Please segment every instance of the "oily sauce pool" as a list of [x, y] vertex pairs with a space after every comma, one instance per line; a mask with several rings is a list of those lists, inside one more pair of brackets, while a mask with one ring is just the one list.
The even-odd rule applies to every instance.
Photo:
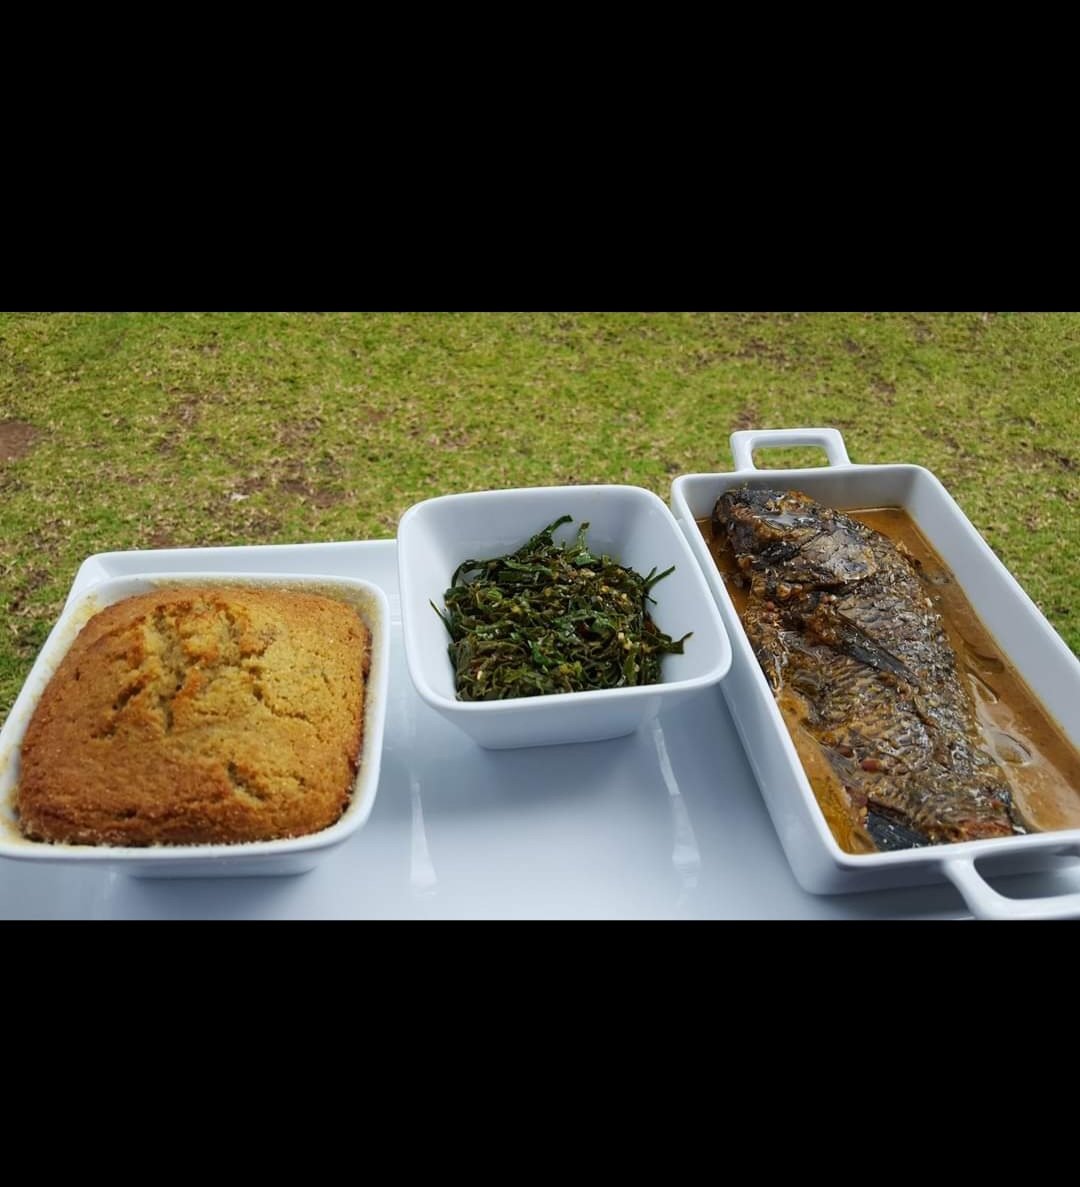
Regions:
[[[961, 672], [970, 690], [985, 750], [995, 758], [1007, 778], [1014, 800], [1027, 823], [1041, 831], [1080, 828], [1080, 757], [983, 626], [955, 579], [904, 510], [898, 508], [848, 509], [845, 513], [904, 546], [921, 565], [920, 574], [928, 595], [942, 619]], [[867, 835], [851, 816], [848, 801], [819, 743], [799, 724], [803, 714], [799, 694], [785, 687], [778, 698], [778, 705], [823, 812], [838, 843], [846, 851], [856, 853], [877, 851]], [[738, 613], [743, 615], [748, 595], [733, 580], [738, 568], [725, 538], [715, 536], [709, 517], [697, 521]]]

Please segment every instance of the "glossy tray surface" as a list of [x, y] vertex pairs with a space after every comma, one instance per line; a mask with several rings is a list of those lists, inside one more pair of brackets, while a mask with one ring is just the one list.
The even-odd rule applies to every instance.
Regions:
[[[401, 639], [396, 544], [381, 541], [101, 554], [86, 560], [72, 590], [128, 572], [234, 570], [362, 577], [384, 588], [392, 610], [390, 696], [378, 797], [367, 825], [310, 872], [296, 877], [146, 880], [104, 870], [0, 860], [0, 918], [969, 918], [958, 891], [946, 885], [848, 895], [810, 895], [800, 888], [790, 869], [735, 731], [720, 686], [704, 689], [629, 737], [604, 742], [508, 751], [484, 751], [420, 700], [409, 681]], [[1049, 879], [1078, 876], [1071, 868], [1028, 878], [1028, 893]]]

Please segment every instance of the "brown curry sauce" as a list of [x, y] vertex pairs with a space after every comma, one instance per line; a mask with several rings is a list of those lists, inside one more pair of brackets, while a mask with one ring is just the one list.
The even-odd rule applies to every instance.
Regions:
[[[895, 507], [844, 511], [904, 547], [920, 565], [919, 574], [943, 623], [972, 697], [983, 740], [983, 749], [995, 758], [1007, 778], [1017, 806], [1030, 827], [1042, 832], [1080, 827], [1080, 753], [1073, 747], [999, 648], [973, 610], [958, 583], [904, 510]], [[817, 740], [801, 725], [806, 705], [796, 691], [784, 687], [776, 700], [822, 811], [842, 849], [854, 853], [877, 852], [872, 840], [855, 818], [846, 792]], [[742, 616], [747, 600], [745, 592], [733, 579], [738, 570], [726, 539], [715, 537], [709, 518], [697, 521], [737, 612]]]

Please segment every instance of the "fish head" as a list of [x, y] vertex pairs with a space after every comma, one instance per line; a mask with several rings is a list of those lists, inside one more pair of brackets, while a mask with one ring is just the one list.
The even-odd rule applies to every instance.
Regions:
[[801, 492], [744, 487], [723, 493], [715, 504], [712, 518], [713, 530], [726, 535], [741, 568], [764, 569], [783, 566], [786, 580], [810, 588], [829, 588], [863, 580], [873, 575], [878, 567], [868, 537], [868, 530], [849, 518], [822, 506]]

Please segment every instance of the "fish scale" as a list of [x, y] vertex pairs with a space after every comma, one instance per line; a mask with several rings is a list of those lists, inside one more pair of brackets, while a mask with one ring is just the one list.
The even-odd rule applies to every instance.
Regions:
[[856, 821], [882, 850], [1010, 835], [1026, 831], [997, 762], [980, 747], [975, 712], [944, 629], [911, 558], [884, 535], [796, 491], [742, 489], [723, 493], [713, 509], [713, 528], [725, 536], [750, 587], [743, 622], [759, 662], [776, 694], [789, 685], [807, 705], [803, 725], [817, 739], [849, 796]]

